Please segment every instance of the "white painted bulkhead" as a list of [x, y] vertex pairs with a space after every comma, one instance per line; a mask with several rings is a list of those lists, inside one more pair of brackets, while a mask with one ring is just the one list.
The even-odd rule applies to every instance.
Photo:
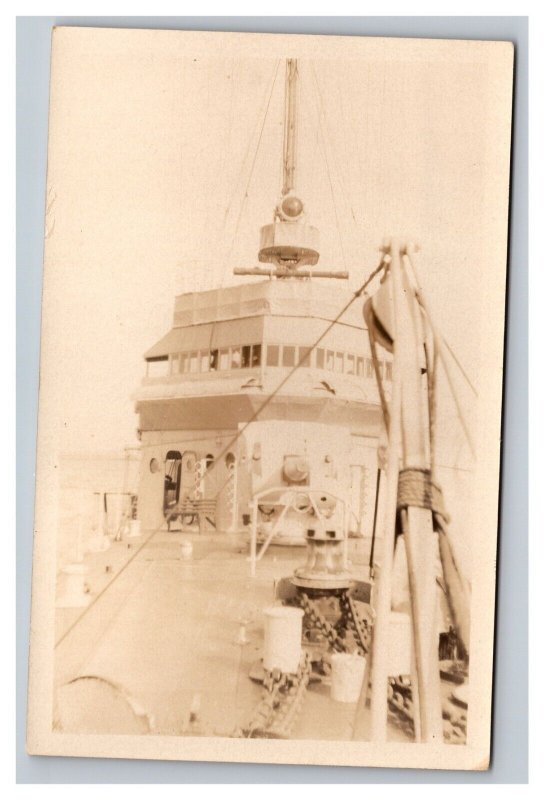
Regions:
[[[216, 526], [221, 531], [241, 531], [247, 526], [247, 516], [251, 511], [251, 498], [262, 490], [288, 486], [283, 474], [284, 457], [297, 456], [307, 460], [310, 467], [308, 488], [333, 494], [345, 500], [349, 515], [348, 527], [351, 532], [366, 537], [372, 536], [377, 467], [376, 451], [378, 439], [353, 435], [348, 427], [312, 422], [266, 420], [257, 421], [244, 430], [229, 450], [224, 448], [236, 437], [236, 431], [210, 431], [188, 436], [187, 432], [175, 431], [146, 432], [142, 434], [142, 452], [139, 497], [139, 513], [144, 529], [154, 529], [164, 525], [164, 486], [167, 456], [172, 452], [195, 454], [198, 469], [194, 476], [194, 487], [202, 496], [216, 501]], [[341, 524], [340, 506], [335, 518], [337, 524]], [[307, 520], [300, 518], [300, 522], [306, 525]]]
[[[142, 454], [139, 505], [143, 527], [152, 529], [164, 523], [164, 490], [165, 468], [169, 453], [192, 453], [206, 478], [194, 484], [203, 497], [216, 500], [216, 523], [218, 530], [233, 531], [246, 528], [254, 494], [267, 488], [290, 486], [282, 470], [286, 456], [306, 458], [310, 469], [306, 485], [344, 498], [349, 514], [348, 530], [362, 536], [371, 536], [377, 467], [376, 450], [382, 424], [379, 400], [361, 309], [352, 307], [331, 326], [351, 295], [343, 290], [310, 282], [270, 281], [176, 297], [173, 327], [146, 355], [149, 370], [136, 397], [140, 419]], [[390, 383], [390, 363], [380, 365], [388, 394]], [[232, 451], [227, 466], [228, 443]]]

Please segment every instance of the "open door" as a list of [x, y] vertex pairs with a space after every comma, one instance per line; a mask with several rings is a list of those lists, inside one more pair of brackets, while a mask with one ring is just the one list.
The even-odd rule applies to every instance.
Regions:
[[163, 511], [165, 515], [179, 502], [181, 485], [182, 469], [182, 454], [178, 451], [168, 451], [166, 456], [163, 501]]

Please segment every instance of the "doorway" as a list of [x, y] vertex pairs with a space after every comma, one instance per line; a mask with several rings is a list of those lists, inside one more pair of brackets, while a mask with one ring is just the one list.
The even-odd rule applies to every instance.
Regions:
[[163, 495], [163, 511], [165, 515], [179, 502], [181, 485], [182, 467], [182, 454], [178, 451], [167, 451], [165, 463], [165, 471]]
[[163, 514], [168, 517], [171, 511], [178, 505], [182, 505], [193, 496], [196, 485], [196, 455], [194, 451], [181, 452], [176, 450], [167, 451], [165, 463], [165, 473], [163, 495]]

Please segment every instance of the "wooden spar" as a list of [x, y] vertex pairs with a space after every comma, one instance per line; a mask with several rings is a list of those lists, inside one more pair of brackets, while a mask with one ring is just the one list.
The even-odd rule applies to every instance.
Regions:
[[349, 272], [345, 271], [336, 271], [314, 270], [304, 269], [290, 270], [273, 267], [269, 268], [253, 267], [255, 268], [233, 268], [233, 274], [238, 275], [259, 275], [271, 277], [319, 278], [349, 279]]
[[[437, 604], [436, 573], [436, 543], [431, 509], [408, 506], [403, 518], [410, 594], [415, 670], [412, 680], [416, 685], [419, 702], [419, 726], [422, 742], [442, 742], [442, 725], [439, 689], [438, 640], [436, 618]], [[411, 284], [402, 265], [400, 250], [397, 243], [393, 243], [391, 265], [395, 313], [395, 333], [394, 350], [402, 387], [402, 405], [401, 412], [404, 468], [429, 469], [428, 451], [425, 428], [422, 422], [422, 409], [426, 407], [424, 403], [420, 364], [420, 354], [422, 350], [420, 310]]]
[[[383, 535], [384, 549], [379, 573], [377, 602], [372, 647], [372, 696], [371, 717], [373, 742], [384, 743], [387, 737], [388, 639], [391, 609], [392, 571], [396, 527], [399, 463], [404, 469], [428, 470], [430, 454], [428, 426], [426, 422], [420, 359], [423, 346], [423, 327], [420, 310], [404, 267], [399, 243], [392, 241], [389, 248], [391, 277], [393, 287], [394, 345], [393, 379], [387, 472], [387, 493]], [[405, 538], [411, 606], [413, 653], [413, 671], [412, 678], [416, 741], [439, 742], [443, 739], [439, 686], [436, 569], [436, 540], [431, 509], [408, 506], [401, 515], [402, 529]], [[362, 697], [356, 713], [354, 733], [360, 728], [360, 716], [365, 707]]]
[[[385, 743], [387, 739], [388, 679], [388, 630], [391, 607], [392, 574], [397, 504], [399, 463], [401, 446], [401, 395], [402, 391], [399, 360], [395, 349], [393, 364], [393, 381], [389, 428], [388, 457], [386, 471], [386, 501], [383, 525], [383, 547], [377, 591], [376, 615], [373, 628], [372, 643], [372, 666], [371, 739], [373, 743]], [[396, 270], [400, 269], [398, 249], [392, 249], [392, 266], [395, 261]], [[364, 710], [364, 702], [358, 705], [358, 715]], [[359, 719], [355, 719], [354, 731], [359, 728]]]

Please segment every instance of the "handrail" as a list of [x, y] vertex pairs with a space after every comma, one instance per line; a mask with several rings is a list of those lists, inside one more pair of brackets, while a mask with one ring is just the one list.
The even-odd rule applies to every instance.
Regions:
[[[349, 514], [352, 508], [345, 498], [327, 489], [308, 486], [293, 487], [279, 486], [274, 486], [255, 493], [250, 502], [252, 513], [250, 541], [250, 576], [255, 578], [257, 562], [261, 560], [272, 542], [284, 517], [289, 509], [297, 510], [295, 504], [296, 498], [300, 495], [305, 495], [309, 498], [313, 514], [323, 522], [326, 518], [320, 511], [313, 495], [318, 494], [326, 494], [341, 503], [343, 512], [342, 525], [344, 531], [343, 550], [343, 564], [347, 569], [348, 555], [348, 534]], [[257, 515], [259, 503], [266, 497], [272, 495], [276, 497], [271, 504], [284, 506], [282, 510], [258, 552], [257, 551]], [[298, 511], [298, 513], [309, 513], [309, 511], [305, 512]]]

